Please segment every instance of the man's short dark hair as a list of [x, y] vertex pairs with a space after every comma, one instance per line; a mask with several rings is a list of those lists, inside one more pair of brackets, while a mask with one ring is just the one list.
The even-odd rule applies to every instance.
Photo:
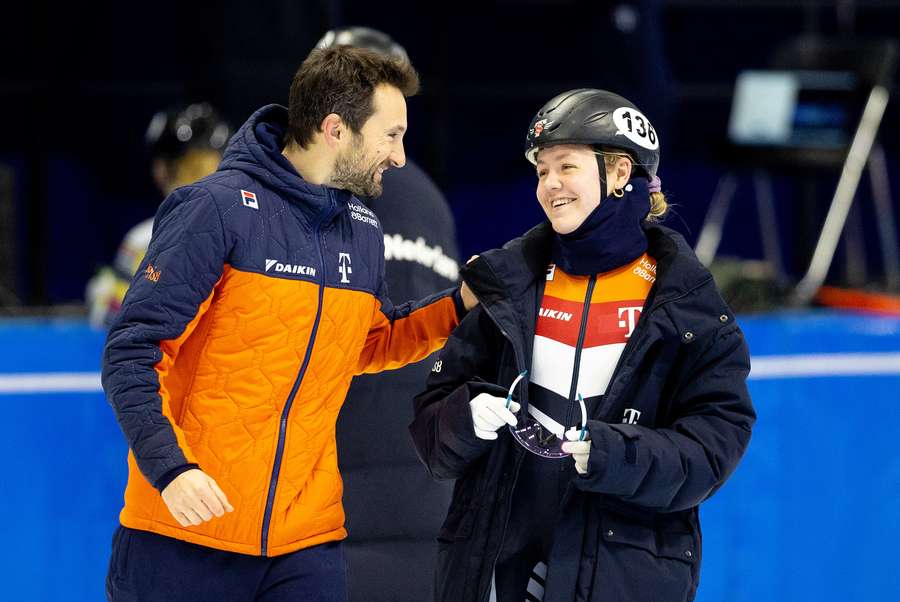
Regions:
[[374, 89], [382, 83], [397, 87], [406, 97], [416, 94], [419, 88], [419, 77], [409, 62], [379, 54], [369, 50], [346, 46], [338, 46], [329, 48], [313, 50], [297, 70], [290, 89], [289, 104], [289, 122], [285, 142], [295, 141], [302, 149], [311, 142], [323, 119], [331, 113], [338, 114], [354, 133], [359, 133], [362, 127], [374, 111], [373, 98]]

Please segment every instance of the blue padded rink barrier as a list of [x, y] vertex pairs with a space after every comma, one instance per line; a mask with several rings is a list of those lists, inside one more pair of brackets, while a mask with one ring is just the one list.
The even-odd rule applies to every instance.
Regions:
[[[709, 602], [900, 600], [900, 567], [894, 549], [900, 535], [900, 319], [815, 311], [740, 318], [754, 356], [750, 385], [759, 417], [748, 454], [728, 484], [703, 506], [704, 563], [698, 600]], [[6, 424], [0, 446], [4, 462], [0, 514], [3, 518], [0, 600], [101, 601], [111, 536], [122, 501], [126, 468], [124, 440], [100, 389], [98, 367], [104, 335], [77, 321], [0, 321], [0, 399]]]

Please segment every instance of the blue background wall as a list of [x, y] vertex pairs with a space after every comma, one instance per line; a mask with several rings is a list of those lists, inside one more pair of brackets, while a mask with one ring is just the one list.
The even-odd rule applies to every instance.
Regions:
[[[900, 600], [900, 571], [896, 570], [894, 543], [900, 539], [900, 456], [896, 447], [900, 439], [900, 319], [841, 316], [829, 313], [799, 313], [741, 319], [755, 358], [796, 354], [857, 353], [894, 353], [894, 367], [879, 375], [767, 378], [759, 371], [750, 382], [759, 417], [749, 452], [730, 482], [703, 507], [704, 559], [699, 601]], [[0, 441], [0, 456], [7, 461], [1, 477], [0, 516], [4, 516], [0, 598], [16, 600], [101, 600], [110, 544], [124, 490], [126, 446], [101, 391], [25, 393], [9, 391], [9, 376], [30, 373], [68, 373], [97, 374], [103, 335], [78, 322], [18, 321], [0, 323], [0, 402], [6, 418], [6, 431]], [[828, 356], [818, 355], [826, 372]]]

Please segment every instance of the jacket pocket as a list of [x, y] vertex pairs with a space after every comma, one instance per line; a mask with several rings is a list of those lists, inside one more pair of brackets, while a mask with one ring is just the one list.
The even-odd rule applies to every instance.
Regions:
[[634, 522], [632, 520], [614, 515], [605, 515], [602, 522], [603, 527], [602, 536], [604, 540], [610, 543], [630, 546], [646, 550], [656, 557], [676, 559], [692, 565], [698, 557], [694, 535], [687, 532], [676, 532]]
[[111, 554], [107, 580], [113, 584], [119, 585], [126, 580], [128, 573], [128, 556], [131, 539], [131, 534], [130, 530], [120, 525], [116, 529], [113, 535], [112, 544], [112, 554]]
[[692, 599], [696, 587], [697, 563], [700, 556], [695, 535], [685, 530], [673, 530], [665, 526], [649, 524], [615, 514], [604, 514], [601, 520], [601, 531], [592, 589], [598, 599], [621, 601], [652, 600], [659, 602], [681, 602]]

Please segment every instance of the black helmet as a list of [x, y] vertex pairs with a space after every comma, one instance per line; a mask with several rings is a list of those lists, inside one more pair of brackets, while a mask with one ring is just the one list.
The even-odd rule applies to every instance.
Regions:
[[146, 133], [146, 142], [151, 155], [169, 160], [177, 159], [189, 150], [200, 149], [223, 151], [231, 133], [229, 125], [222, 119], [209, 103], [197, 103], [158, 112], [152, 118]]
[[585, 144], [601, 149], [621, 149], [633, 156], [635, 172], [652, 179], [656, 174], [660, 157], [658, 136], [648, 119], [630, 102], [617, 94], [597, 89], [576, 89], [558, 95], [545, 104], [532, 120], [526, 137], [525, 156], [532, 163], [536, 163], [537, 152], [544, 147], [559, 144]]
[[393, 40], [390, 36], [381, 31], [366, 27], [347, 27], [328, 31], [316, 44], [316, 48], [327, 48], [335, 46], [350, 46], [367, 49], [409, 62], [408, 56], [404, 48]]

